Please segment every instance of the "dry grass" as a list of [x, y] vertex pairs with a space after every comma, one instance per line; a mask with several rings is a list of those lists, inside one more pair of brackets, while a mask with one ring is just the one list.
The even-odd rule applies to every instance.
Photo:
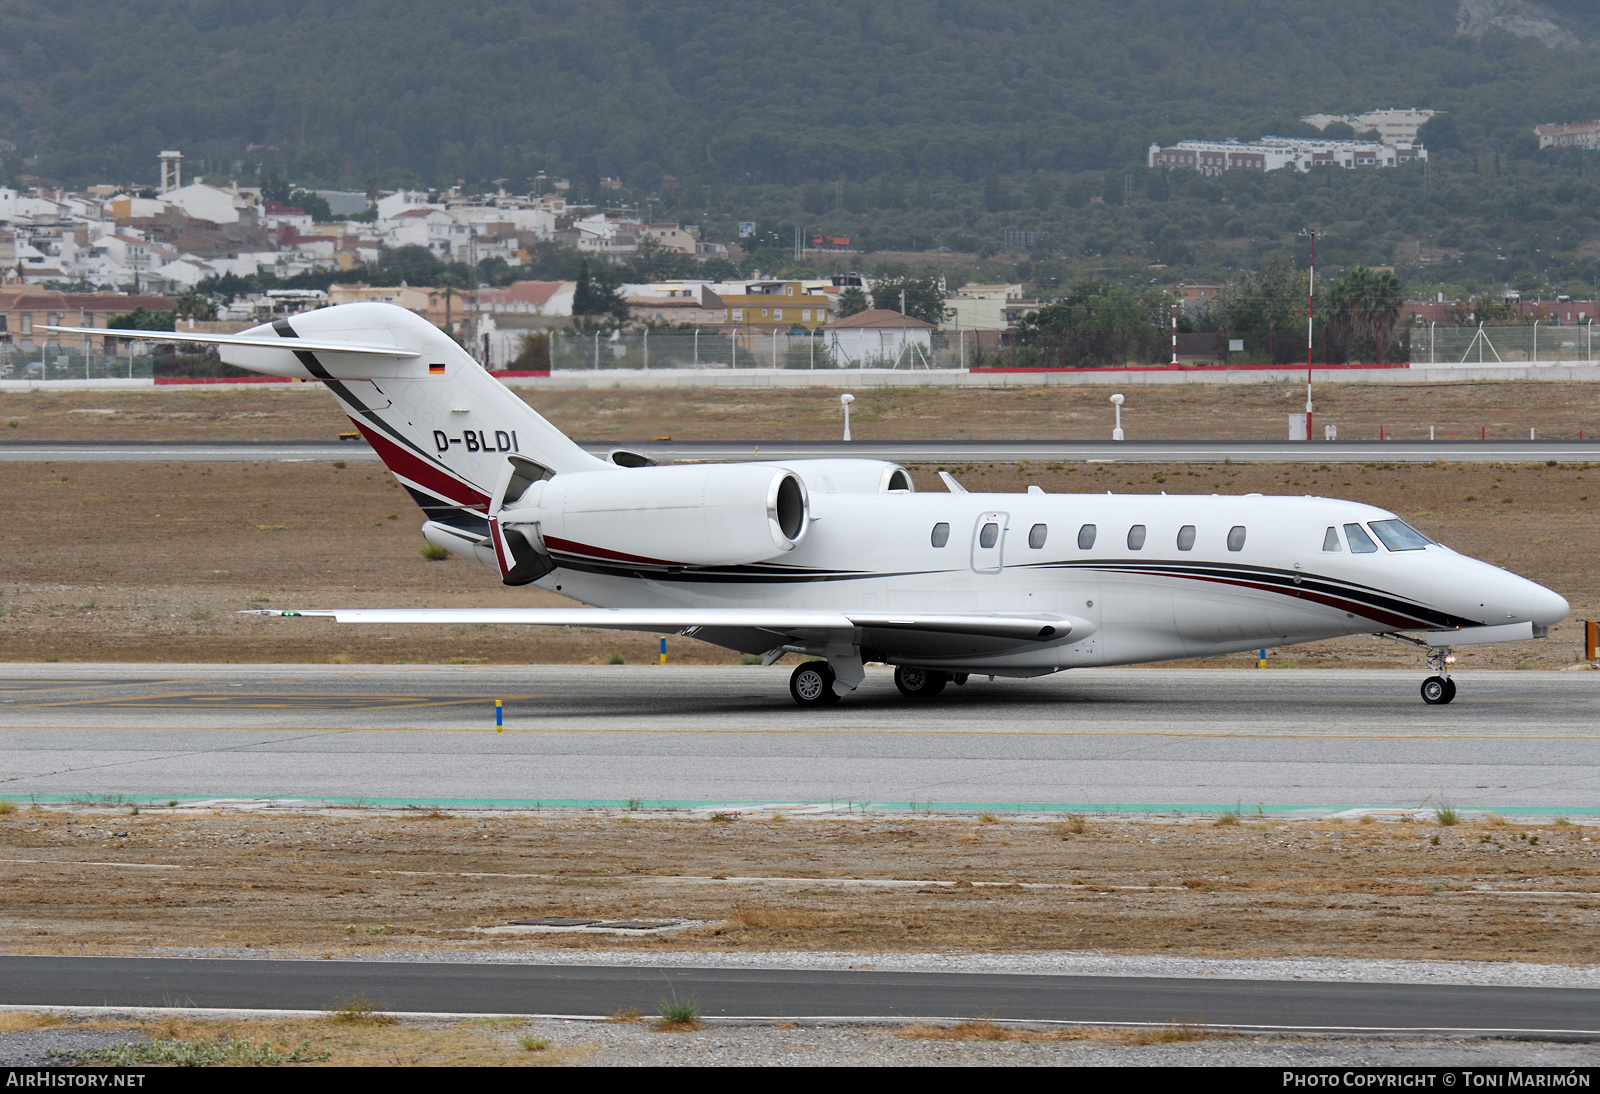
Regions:
[[[1224, 826], [1097, 817], [1082, 836], [1061, 822], [1014, 819], [1001, 829], [954, 817], [796, 818], [784, 825], [744, 824], [729, 832], [686, 817], [555, 815], [429, 819], [417, 813], [173, 813], [74, 806], [24, 812], [0, 827], [0, 858], [11, 859], [0, 923], [9, 950], [20, 953], [140, 953], [174, 943], [306, 956], [359, 957], [397, 951], [452, 953], [522, 949], [745, 951], [753, 949], [992, 952], [1072, 950], [1205, 956], [1335, 956], [1588, 963], [1600, 939], [1600, 868], [1585, 826], [1452, 827], [1305, 822]], [[648, 938], [598, 935], [487, 936], [472, 929], [533, 917], [690, 918], [702, 925]], [[872, 878], [942, 880], [946, 885], [884, 888], [836, 882]], [[814, 877], [813, 886], [727, 881], [769, 875]], [[1505, 898], [1504, 890], [1569, 890], [1571, 896]], [[117, 868], [123, 863], [183, 863], [177, 871]]]
[[1127, 1046], [1177, 1043], [1238, 1036], [1230, 1031], [1217, 1031], [1199, 1024], [1179, 1023], [1169, 1026], [1129, 1030], [1088, 1027], [1046, 1030], [999, 1024], [989, 1019], [977, 1019], [949, 1026], [920, 1022], [897, 1031], [897, 1036], [910, 1040], [960, 1042], [1007, 1042], [1030, 1043], [1095, 1042]]
[[822, 915], [789, 909], [776, 909], [768, 907], [742, 908], [736, 909], [735, 920], [741, 927], [765, 930], [814, 930], [824, 925], [825, 919]]

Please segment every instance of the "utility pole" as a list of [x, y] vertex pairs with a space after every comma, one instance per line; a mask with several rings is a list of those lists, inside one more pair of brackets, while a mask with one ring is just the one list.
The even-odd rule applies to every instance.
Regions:
[[1168, 367], [1175, 369], [1179, 367], [1177, 344], [1177, 304], [1173, 303], [1171, 307], [1171, 359]]

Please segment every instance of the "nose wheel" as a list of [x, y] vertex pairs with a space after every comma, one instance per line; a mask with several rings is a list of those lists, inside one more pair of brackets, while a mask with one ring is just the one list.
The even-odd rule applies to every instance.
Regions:
[[826, 707], [838, 703], [839, 697], [833, 688], [835, 673], [827, 661], [808, 661], [800, 664], [791, 675], [790, 686], [791, 694], [796, 703], [803, 707]]
[[1420, 691], [1423, 701], [1429, 705], [1446, 705], [1454, 700], [1456, 693], [1456, 684], [1447, 674], [1449, 665], [1454, 663], [1455, 659], [1448, 647], [1431, 647], [1428, 652], [1427, 664], [1439, 675], [1430, 676], [1422, 683]]
[[1422, 683], [1420, 691], [1423, 701], [1430, 705], [1442, 705], [1449, 704], [1456, 696], [1456, 686], [1453, 680], [1448, 677], [1435, 675], [1429, 677]]

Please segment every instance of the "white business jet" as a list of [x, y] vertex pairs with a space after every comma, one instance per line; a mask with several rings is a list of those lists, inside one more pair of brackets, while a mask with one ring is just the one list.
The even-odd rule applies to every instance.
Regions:
[[216, 344], [224, 361], [251, 371], [322, 382], [424, 512], [427, 541], [496, 570], [507, 585], [538, 584], [590, 608], [263, 610], [262, 615], [333, 618], [341, 623], [581, 626], [681, 634], [750, 654], [811, 654], [791, 675], [791, 695], [803, 706], [831, 705], [861, 685], [868, 660], [895, 665], [895, 684], [907, 696], [932, 696], [973, 674], [1029, 678], [1065, 669], [1202, 657], [1366, 633], [1393, 637], [1424, 650], [1433, 671], [1420, 690], [1430, 705], [1452, 701], [1451, 646], [1542, 637], [1569, 612], [1567, 601], [1547, 588], [1443, 546], [1389, 512], [1361, 503], [1312, 497], [1083, 495], [969, 493], [943, 472], [947, 493], [917, 494], [905, 468], [889, 462], [847, 459], [660, 466], [636, 452], [591, 456], [535, 412], [432, 324], [394, 305], [363, 303], [326, 308], [231, 335], [45, 328], [52, 331]]

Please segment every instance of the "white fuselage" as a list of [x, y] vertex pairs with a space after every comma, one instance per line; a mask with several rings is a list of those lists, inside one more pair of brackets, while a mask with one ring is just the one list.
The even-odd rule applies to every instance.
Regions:
[[[1095, 628], [1089, 638], [962, 663], [967, 667], [1046, 671], [1078, 665], [1122, 664], [1195, 657], [1358, 634], [1530, 622], [1547, 627], [1566, 615], [1566, 601], [1533, 582], [1435, 543], [1417, 550], [1352, 553], [1343, 525], [1394, 518], [1391, 513], [1361, 503], [1309, 497], [1136, 495], [832, 493], [811, 492], [811, 525], [803, 542], [774, 565], [740, 568], [740, 573], [666, 572], [569, 557], [539, 584], [594, 606], [771, 608], [1058, 615], [1086, 620]], [[933, 529], [940, 522], [950, 526], [944, 547], [933, 546]], [[982, 529], [992, 522], [1000, 527], [992, 547], [982, 546]], [[1229, 550], [1229, 530], [1245, 528], [1241, 549]], [[1142, 548], [1129, 547], [1130, 528], [1146, 529]], [[1193, 525], [1192, 547], [1179, 550], [1179, 532]], [[1335, 528], [1339, 551], [1323, 550], [1329, 527]], [[1079, 547], [1084, 525], [1096, 527], [1091, 545]], [[805, 472], [803, 462], [780, 465]]]

